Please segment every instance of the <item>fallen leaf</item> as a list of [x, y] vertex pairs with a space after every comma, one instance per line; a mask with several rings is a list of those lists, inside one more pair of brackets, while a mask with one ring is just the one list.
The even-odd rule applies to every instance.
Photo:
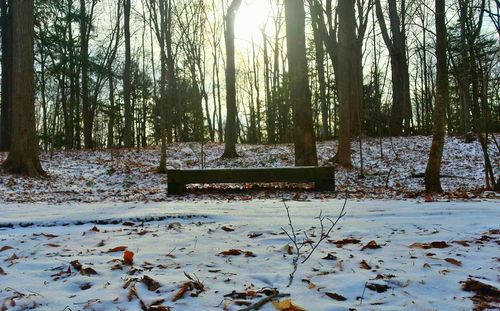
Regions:
[[337, 260], [338, 258], [338, 257], [331, 253], [330, 252], [327, 256], [322, 258], [324, 260]]
[[155, 291], [159, 289], [162, 285], [157, 281], [146, 275], [141, 279], [141, 282], [146, 285], [149, 291]]
[[361, 248], [362, 251], [366, 249], [377, 249], [381, 248], [381, 246], [377, 244], [377, 242], [373, 240], [371, 241], [367, 244]]
[[226, 232], [231, 232], [235, 231], [235, 229], [227, 226], [222, 226], [221, 229]]
[[95, 226], [91, 229], [89, 230], [95, 232], [100, 232], [100, 230]]
[[124, 263], [128, 265], [132, 265], [133, 263], [133, 259], [135, 254], [133, 252], [129, 251], [125, 251], [123, 257]]
[[45, 245], [51, 247], [56, 248], [61, 246], [58, 244], [54, 244], [50, 243]]
[[460, 245], [466, 247], [470, 246], [469, 242], [464, 240], [460, 241], [454, 241], [452, 242]]
[[83, 268], [80, 270], [80, 274], [85, 276], [96, 275], [98, 274], [93, 268], [89, 267], [85, 268]]
[[244, 253], [245, 257], [255, 257], [257, 256], [252, 252], [250, 251], [245, 251], [238, 249], [229, 249], [231, 250], [224, 251], [219, 253], [219, 255], [226, 256], [238, 256]]
[[89, 289], [93, 286], [92, 285], [91, 283], [85, 283], [81, 285], [80, 288], [80, 289], [84, 291], [85, 290]]
[[462, 266], [462, 262], [458, 260], [451, 258], [446, 258], [444, 259], [445, 261], [457, 266]]
[[[467, 281], [463, 282], [462, 289], [465, 291], [474, 292], [475, 296], [471, 298], [477, 308], [475, 309], [480, 310], [493, 309], [497, 307], [500, 302], [500, 290], [492, 286], [470, 278]], [[494, 306], [489, 304], [494, 303]]]
[[346, 301], [347, 299], [343, 296], [336, 293], [327, 292], [325, 293], [329, 298], [339, 301]]
[[369, 290], [375, 291], [379, 293], [382, 293], [387, 291], [389, 287], [386, 285], [374, 283], [368, 283], [367, 285], [366, 283], [366, 288], [371, 289]]
[[107, 253], [121, 252], [126, 250], [127, 248], [127, 246], [119, 246], [108, 250]]
[[50, 239], [58, 237], [58, 235], [52, 234], [50, 234], [42, 233], [42, 235]]
[[368, 270], [371, 270], [372, 268], [364, 259], [360, 264], [360, 268]]
[[263, 233], [252, 233], [248, 234], [248, 237], [252, 239], [255, 238], [259, 237], [263, 235]]
[[191, 290], [193, 288], [192, 286], [192, 282], [185, 282], [181, 287], [172, 300], [174, 302], [183, 298], [187, 291]]
[[71, 265], [75, 270], [80, 271], [81, 271], [82, 267], [82, 266], [79, 262], [78, 260], [73, 260], [75, 261], [70, 262]]
[[415, 248], [428, 249], [435, 248], [440, 249], [450, 247], [448, 246], [450, 245], [443, 241], [437, 241], [439, 242], [423, 243], [419, 243], [419, 242], [411, 244], [409, 247], [411, 248]]
[[287, 299], [285, 300], [277, 301], [273, 301], [273, 304], [277, 310], [282, 311], [306, 311], [305, 309], [293, 303], [291, 299]]
[[10, 246], [2, 246], [4, 247], [0, 248], [0, 252], [3, 252], [14, 248]]
[[357, 244], [361, 242], [359, 239], [351, 238], [346, 238], [348, 239], [338, 240], [329, 240], [329, 244], [330, 243], [336, 244], [337, 248], [341, 248], [346, 245], [349, 244]]
[[4, 270], [0, 267], [0, 275], [7, 275]]

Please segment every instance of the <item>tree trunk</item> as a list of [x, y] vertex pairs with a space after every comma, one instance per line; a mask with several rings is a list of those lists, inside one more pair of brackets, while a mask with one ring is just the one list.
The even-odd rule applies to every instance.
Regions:
[[233, 158], [238, 156], [236, 151], [237, 135], [237, 110], [236, 87], [235, 51], [234, 36], [234, 27], [236, 14], [241, 4], [242, 0], [233, 0], [227, 12], [225, 20], [225, 39], [227, 63], [226, 66], [226, 95], [227, 97], [226, 102], [227, 110], [225, 136], [225, 149], [222, 157], [229, 158]]
[[[406, 52], [405, 24], [400, 20], [397, 8], [396, 0], [388, 0], [389, 8], [389, 15], [392, 37], [390, 38], [384, 19], [380, 0], [375, 0], [377, 17], [380, 27], [383, 39], [389, 51], [391, 61], [393, 101], [389, 129], [391, 135], [399, 136], [404, 133], [408, 135], [410, 131], [412, 115], [410, 97], [409, 72], [407, 61]], [[404, 7], [404, 0], [401, 5]], [[405, 13], [402, 8], [403, 14]]]
[[2, 48], [2, 74], [1, 97], [0, 124], [0, 151], [5, 151], [9, 150], [11, 139], [12, 104], [11, 100], [12, 96], [12, 85], [11, 81], [12, 69], [12, 0], [0, 0], [1, 10], [1, 26]]
[[351, 128], [354, 122], [359, 122], [359, 119], [355, 121], [352, 117], [351, 109], [358, 110], [361, 104], [361, 100], [362, 92], [361, 88], [362, 84], [362, 77], [359, 76], [358, 65], [358, 58], [362, 55], [358, 55], [356, 31], [356, 20], [353, 0], [340, 1], [337, 8], [339, 16], [338, 51], [338, 61], [337, 80], [339, 94], [340, 112], [340, 122], [339, 141], [338, 158], [339, 164], [345, 167], [352, 167], [351, 156], [351, 145], [350, 140]]
[[133, 143], [132, 124], [133, 120], [131, 105], [131, 45], [130, 24], [130, 20], [131, 4], [130, 0], [124, 0], [124, 23], [125, 45], [125, 64], [123, 77], [124, 85], [124, 116], [125, 120], [124, 125], [124, 144], [125, 148], [133, 148]]
[[296, 166], [318, 166], [314, 129], [313, 124], [311, 102], [311, 96], [309, 87], [305, 37], [305, 19], [304, 2], [301, 0], [286, 0], [285, 5], [286, 33], [287, 39], [288, 61], [290, 81], [290, 89], [291, 101], [293, 109], [294, 130], [295, 162]]
[[12, 127], [12, 142], [10, 148], [8, 157], [4, 164], [5, 170], [10, 173], [27, 175], [32, 177], [47, 176], [42, 168], [38, 157], [39, 153], [38, 143], [36, 134], [34, 68], [33, 66], [34, 54], [34, 0], [17, 0], [13, 2], [12, 13], [13, 38], [17, 39], [13, 40], [12, 87], [12, 101], [16, 104], [12, 106], [12, 122], [16, 125]]
[[89, 98], [89, 80], [88, 76], [89, 58], [89, 38], [87, 34], [89, 26], [88, 23], [88, 17], [86, 13], [86, 7], [85, 0], [80, 0], [80, 27], [81, 49], [81, 68], [82, 90], [83, 121], [84, 143], [85, 148], [92, 149], [92, 136], [93, 122], [91, 104]]
[[437, 86], [436, 93], [436, 99], [434, 115], [434, 133], [433, 140], [425, 175], [425, 182], [426, 192], [430, 193], [434, 192], [441, 193], [442, 189], [440, 180], [441, 166], [444, 142], [445, 130], [445, 120], [446, 108], [449, 98], [448, 78], [447, 55], [447, 31], [445, 21], [446, 16], [445, 9], [445, 0], [436, 0], [435, 4], [436, 8], [436, 34], [437, 38], [436, 42], [437, 46], [436, 50], [437, 62], [437, 75], [436, 82]]

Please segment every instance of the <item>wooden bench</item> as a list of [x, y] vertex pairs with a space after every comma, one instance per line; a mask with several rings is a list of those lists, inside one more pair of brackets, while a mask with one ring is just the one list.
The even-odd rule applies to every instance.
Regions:
[[167, 172], [168, 186], [168, 193], [173, 195], [180, 194], [185, 191], [185, 186], [189, 184], [235, 183], [244, 183], [248, 182], [257, 183], [285, 182], [292, 183], [315, 183], [315, 190], [324, 191], [335, 191], [335, 171], [334, 167], [287, 167], [285, 168], [241, 168], [219, 169], [204, 169], [170, 170]]

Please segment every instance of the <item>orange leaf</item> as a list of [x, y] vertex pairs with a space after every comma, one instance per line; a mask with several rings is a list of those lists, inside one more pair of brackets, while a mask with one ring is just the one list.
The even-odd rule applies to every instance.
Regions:
[[277, 302], [273, 302], [273, 304], [277, 310], [282, 311], [305, 311], [305, 309], [293, 303], [291, 299], [287, 299]]
[[107, 254], [108, 253], [119, 252], [125, 251], [127, 248], [127, 246], [119, 246], [108, 250]]
[[377, 242], [373, 240], [369, 242], [369, 243], [362, 247], [362, 251], [368, 248], [369, 249], [377, 249], [381, 248], [381, 246], [377, 244]]
[[133, 252], [129, 251], [125, 251], [124, 253], [123, 260], [124, 258], [124, 263], [130, 265], [134, 264], [133, 263], [133, 259], [135, 254]]

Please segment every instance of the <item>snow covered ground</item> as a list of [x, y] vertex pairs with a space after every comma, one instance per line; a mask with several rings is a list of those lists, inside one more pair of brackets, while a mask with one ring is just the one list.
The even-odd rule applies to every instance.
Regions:
[[[477, 202], [425, 203], [402, 201], [348, 201], [344, 218], [305, 264], [299, 264], [292, 286], [287, 288], [295, 250], [282, 228], [291, 233], [284, 204], [279, 200], [256, 200], [225, 203], [199, 200], [191, 202], [78, 204], [5, 204], [0, 206], [0, 310], [22, 310], [33, 307], [39, 310], [168, 310], [239, 310], [277, 292], [291, 295], [277, 300], [282, 304], [267, 303], [262, 310], [439, 310], [472, 310], [474, 300], [477, 307], [500, 306], [497, 294], [500, 286], [500, 213], [498, 201]], [[343, 204], [343, 200], [286, 201], [299, 242], [307, 237], [313, 245], [321, 237], [317, 215], [337, 217]], [[302, 259], [311, 250], [308, 243], [303, 249]], [[124, 260], [125, 251], [134, 252], [133, 262], [130, 252]], [[296, 308], [285, 309], [291, 301]], [[464, 291], [464, 287], [480, 293]]]
[[[221, 199], [220, 188], [226, 190], [221, 198], [240, 200], [290, 197], [290, 192], [282, 189], [281, 185], [271, 185], [276, 189], [258, 189], [237, 191], [252, 185], [241, 185], [231, 186], [231, 192], [228, 185], [211, 185], [212, 191], [201, 189], [192, 191], [190, 195], [176, 198], [166, 197], [166, 177], [155, 173], [159, 160], [159, 149], [146, 149], [139, 151], [75, 151], [47, 153], [42, 154], [42, 164], [52, 177], [41, 180], [14, 177], [0, 173], [0, 202], [114, 202], [155, 201]], [[367, 140], [363, 149], [365, 173], [365, 178], [359, 179], [360, 154], [358, 145], [353, 143], [353, 159], [356, 169], [351, 171], [339, 170], [336, 177], [339, 193], [349, 192], [351, 197], [360, 198], [393, 199], [416, 198], [422, 196], [423, 186], [423, 179], [415, 176], [424, 173], [431, 141], [431, 137], [416, 137], [384, 139], [382, 143], [383, 157], [381, 156], [378, 138]], [[488, 198], [499, 198], [498, 194], [484, 191], [484, 174], [482, 152], [478, 142], [467, 144], [461, 138], [449, 137], [446, 141], [443, 160], [443, 186], [446, 192], [443, 197], [449, 199]], [[207, 144], [204, 149], [207, 167], [263, 167], [294, 166], [293, 145], [237, 145], [241, 158], [228, 161], [219, 159], [223, 152], [223, 144]], [[170, 168], [200, 168], [201, 143], [185, 143], [169, 145], [169, 160], [168, 164]], [[336, 148], [336, 142], [318, 143], [318, 154], [320, 165], [325, 165], [334, 155]], [[313, 193], [303, 187], [298, 196], [305, 198], [335, 198], [337, 193]], [[490, 155], [496, 174], [500, 174], [500, 154], [495, 144], [490, 144]], [[7, 153], [0, 153], [0, 163], [6, 158]]]

